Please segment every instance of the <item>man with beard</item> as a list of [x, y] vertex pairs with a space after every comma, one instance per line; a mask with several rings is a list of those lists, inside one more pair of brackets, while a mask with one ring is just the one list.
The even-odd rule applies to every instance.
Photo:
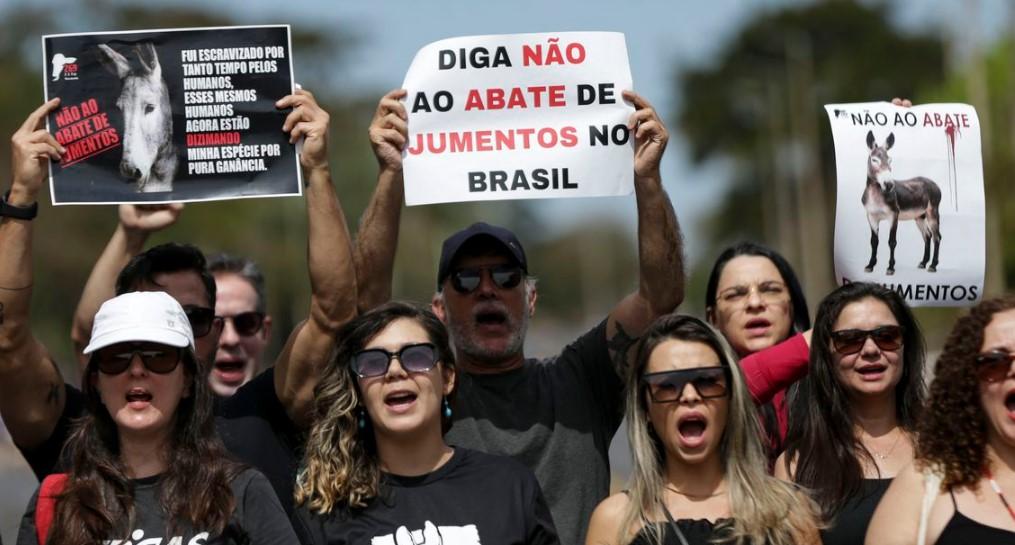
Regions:
[[[549, 503], [562, 543], [582, 543], [592, 509], [609, 493], [609, 445], [622, 420], [622, 387], [628, 347], [656, 317], [672, 312], [683, 299], [684, 275], [680, 231], [672, 206], [662, 186], [659, 166], [669, 135], [649, 103], [633, 92], [623, 94], [637, 108], [628, 123], [635, 138], [635, 188], [639, 222], [639, 289], [622, 300], [601, 323], [565, 348], [558, 356], [543, 360], [524, 357], [523, 346], [529, 319], [535, 311], [537, 291], [523, 247], [511, 230], [479, 222], [447, 238], [442, 248], [432, 309], [449, 328], [460, 370], [452, 410], [453, 424], [446, 437], [449, 444], [515, 457], [535, 471]], [[355, 252], [361, 311], [383, 302], [389, 295], [403, 192], [401, 151], [407, 142], [407, 114], [400, 100], [406, 93], [400, 89], [382, 97], [370, 128], [371, 143], [380, 166], [377, 188], [363, 217]]]

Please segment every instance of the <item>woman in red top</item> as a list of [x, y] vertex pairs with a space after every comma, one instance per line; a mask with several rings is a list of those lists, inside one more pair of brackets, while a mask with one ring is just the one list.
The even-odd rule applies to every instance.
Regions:
[[708, 321], [720, 331], [740, 358], [740, 365], [745, 375], [748, 388], [755, 402], [760, 407], [773, 458], [781, 451], [786, 431], [787, 415], [785, 401], [785, 389], [805, 375], [808, 369], [810, 320], [805, 297], [792, 267], [781, 255], [766, 246], [749, 242], [742, 242], [723, 251], [717, 259], [710, 274], [706, 290], [706, 313]]

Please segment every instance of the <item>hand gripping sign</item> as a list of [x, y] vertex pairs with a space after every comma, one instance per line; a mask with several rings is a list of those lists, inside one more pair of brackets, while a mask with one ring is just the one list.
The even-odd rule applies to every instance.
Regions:
[[911, 306], [971, 306], [982, 297], [985, 260], [984, 192], [979, 125], [975, 108], [962, 104], [930, 104], [906, 108], [884, 103], [826, 104], [834, 139], [838, 182], [835, 235], [835, 269], [839, 284], [862, 281], [879, 283], [900, 293]]
[[625, 40], [621, 33], [577, 32], [463, 37], [444, 40], [427, 45], [417, 53], [404, 80], [409, 136], [403, 156], [407, 205], [465, 201], [624, 195], [633, 192], [633, 139], [626, 124], [634, 109], [623, 101], [621, 92], [632, 87]]

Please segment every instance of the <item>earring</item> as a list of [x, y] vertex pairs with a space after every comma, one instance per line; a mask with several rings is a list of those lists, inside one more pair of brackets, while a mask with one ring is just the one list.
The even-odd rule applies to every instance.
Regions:
[[357, 421], [359, 430], [364, 430], [366, 427], [366, 423], [365, 410], [361, 407], [358, 411], [358, 417]]
[[443, 399], [443, 414], [445, 418], [451, 418], [452, 414], [452, 410], [448, 401], [445, 396]]

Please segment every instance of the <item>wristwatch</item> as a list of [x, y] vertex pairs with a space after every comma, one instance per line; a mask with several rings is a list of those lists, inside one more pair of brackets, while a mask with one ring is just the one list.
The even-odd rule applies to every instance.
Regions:
[[36, 217], [38, 210], [38, 204], [37, 201], [26, 207], [15, 206], [8, 203], [8, 199], [10, 194], [10, 189], [0, 199], [0, 217], [8, 217], [23, 220], [31, 220]]

